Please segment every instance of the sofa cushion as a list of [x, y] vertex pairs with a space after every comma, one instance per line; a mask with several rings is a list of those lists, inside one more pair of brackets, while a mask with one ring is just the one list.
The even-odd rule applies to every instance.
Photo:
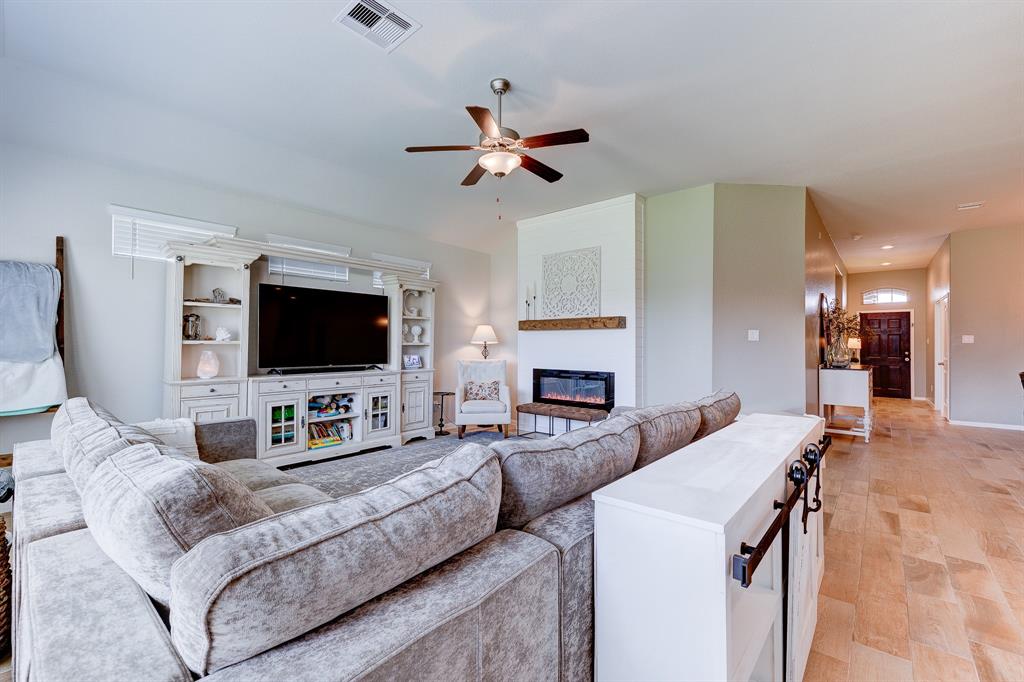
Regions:
[[325, 493], [311, 486], [301, 483], [290, 483], [257, 490], [255, 494], [276, 513], [278, 513], [334, 499]]
[[712, 395], [701, 399], [697, 402], [701, 415], [701, 424], [694, 436], [693, 441], [702, 438], [730, 424], [736, 420], [741, 408], [741, 403], [738, 395], [734, 392], [721, 390]]
[[63, 459], [53, 447], [50, 440], [38, 440], [16, 443], [14, 445], [12, 468], [12, 474], [18, 484], [31, 478], [64, 472]]
[[243, 660], [310, 631], [484, 539], [494, 532], [501, 492], [501, 473], [493, 451], [470, 443], [448, 455], [376, 487], [327, 502], [282, 513], [255, 523], [207, 538], [177, 561], [171, 571], [170, 621], [173, 641], [190, 669], [202, 675]]
[[194, 458], [199, 459], [199, 454], [196, 439], [196, 431], [195, 424], [191, 419], [185, 418], [168, 419], [163, 417], [153, 420], [134, 424], [166, 445], [171, 446]]
[[150, 600], [134, 581], [102, 552], [87, 528], [34, 542], [25, 549], [26, 594], [22, 625], [23, 646], [18, 649], [18, 668], [33, 680], [145, 680], [149, 682], [190, 682], [191, 676], [171, 644], [168, 632]]
[[51, 423], [51, 441], [54, 448], [57, 452], [63, 454], [63, 446], [64, 438], [71, 428], [77, 425], [83, 425], [91, 421], [99, 420], [108, 423], [120, 423], [118, 419], [103, 407], [84, 397], [76, 397], [66, 400], [58, 409]]
[[220, 670], [203, 679], [209, 682], [249, 682], [253, 680], [416, 681], [509, 680], [558, 681], [558, 617], [559, 595], [556, 549], [537, 537], [509, 529], [493, 535], [443, 563], [304, 636]]
[[138, 444], [151, 444], [157, 446], [162, 455], [172, 450], [140, 427], [118, 423], [110, 423], [96, 419], [83, 424], [74, 424], [65, 436], [63, 442], [63, 458], [65, 469], [79, 491], [83, 491], [98, 465], [116, 452]]
[[166, 604], [169, 600], [171, 564], [207, 536], [229, 530], [273, 514], [270, 507], [222, 468], [194, 460], [184, 455], [166, 455], [154, 444], [138, 444], [116, 451], [98, 464], [82, 494], [83, 510], [86, 521], [99, 546], [156, 600]]
[[676, 403], [633, 410], [624, 414], [624, 418], [631, 420], [638, 424], [640, 431], [640, 444], [635, 469], [638, 469], [684, 447], [691, 442], [701, 423], [700, 407], [692, 403]]
[[507, 410], [504, 403], [498, 400], [469, 400], [462, 403], [460, 408], [462, 413], [470, 414], [503, 413]]
[[638, 425], [623, 415], [589, 427], [562, 434], [554, 438], [541, 440], [510, 440], [493, 443], [491, 447], [500, 456], [502, 473], [502, 498], [498, 523], [500, 528], [519, 528], [540, 515], [602, 486], [631, 471], [636, 461], [640, 438]]
[[217, 462], [215, 465], [225, 470], [251, 490], [256, 491], [277, 486], [303, 482], [298, 478], [264, 462], [254, 459], [236, 459]]
[[13, 528], [16, 544], [20, 546], [42, 538], [83, 528], [86, 525], [82, 509], [81, 498], [69, 477], [64, 472], [18, 482], [13, 503]]
[[241, 418], [220, 421], [197, 423], [195, 427], [196, 442], [200, 457], [203, 461], [216, 462], [239, 459], [256, 459], [257, 453], [256, 420], [249, 418]]
[[594, 563], [593, 559], [594, 507], [590, 494], [546, 513], [524, 526], [523, 531], [534, 535], [554, 545], [559, 551], [560, 637], [560, 680], [564, 682], [588, 681], [593, 678], [594, 632]]

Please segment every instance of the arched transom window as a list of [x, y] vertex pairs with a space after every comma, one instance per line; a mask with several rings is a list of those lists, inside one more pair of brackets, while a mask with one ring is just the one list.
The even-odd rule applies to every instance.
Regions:
[[900, 303], [904, 303], [908, 301], [908, 290], [897, 288], [878, 288], [862, 292], [862, 301], [864, 305], [875, 304]]

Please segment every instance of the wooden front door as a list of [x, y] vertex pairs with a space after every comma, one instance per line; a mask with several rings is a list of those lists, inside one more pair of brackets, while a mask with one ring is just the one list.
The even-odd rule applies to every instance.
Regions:
[[878, 313], [861, 313], [861, 337], [862, 343], [861, 364], [873, 366], [873, 394], [877, 397], [911, 398], [911, 328], [909, 312], [880, 312]]

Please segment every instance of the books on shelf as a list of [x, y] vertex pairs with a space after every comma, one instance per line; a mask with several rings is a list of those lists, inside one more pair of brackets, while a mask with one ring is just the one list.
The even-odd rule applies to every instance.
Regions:
[[308, 425], [309, 449], [333, 446], [353, 440], [353, 431], [351, 423], [346, 420], [333, 421], [335, 422], [312, 423]]

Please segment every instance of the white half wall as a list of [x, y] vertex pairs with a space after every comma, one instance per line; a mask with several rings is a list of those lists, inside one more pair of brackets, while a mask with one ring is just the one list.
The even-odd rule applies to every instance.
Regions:
[[[601, 247], [601, 275], [600, 316], [622, 315], [627, 317], [627, 329], [603, 330], [519, 331], [517, 335], [517, 364], [518, 404], [532, 400], [532, 373], [534, 368], [549, 368], [615, 372], [615, 402], [621, 405], [642, 405], [643, 363], [643, 199], [634, 193], [621, 197], [525, 220], [518, 221], [517, 267], [518, 319], [527, 319], [527, 291], [537, 291], [537, 310], [543, 310], [542, 256], [591, 247]], [[534, 311], [532, 318], [544, 317]]]

